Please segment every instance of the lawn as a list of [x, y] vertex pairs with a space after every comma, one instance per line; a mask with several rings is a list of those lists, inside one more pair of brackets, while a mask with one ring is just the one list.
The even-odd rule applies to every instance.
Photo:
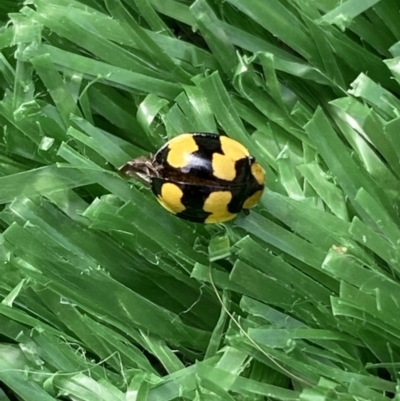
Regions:
[[[2, 0], [0, 6], [0, 333], [0, 401], [165, 401], [169, 400], [224, 401], [371, 401], [400, 400], [400, 227], [400, 1], [391, 0], [29, 0], [24, 3]], [[221, 224], [198, 224], [179, 219], [162, 208], [149, 189], [118, 174], [118, 168], [132, 158], [152, 154], [168, 140], [183, 132], [222, 132], [246, 146], [266, 172], [267, 186], [259, 205], [247, 216], [240, 214], [235, 220]]]

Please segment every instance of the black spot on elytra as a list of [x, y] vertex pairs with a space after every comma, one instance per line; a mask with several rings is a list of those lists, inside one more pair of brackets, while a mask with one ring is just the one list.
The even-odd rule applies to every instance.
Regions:
[[186, 209], [182, 212], [177, 214], [177, 216], [191, 221], [198, 222], [203, 222], [212, 213], [204, 211], [203, 207], [206, 200], [210, 194], [213, 190], [211, 187], [198, 185], [188, 185], [180, 185], [180, 187], [183, 191], [184, 194], [181, 200]]

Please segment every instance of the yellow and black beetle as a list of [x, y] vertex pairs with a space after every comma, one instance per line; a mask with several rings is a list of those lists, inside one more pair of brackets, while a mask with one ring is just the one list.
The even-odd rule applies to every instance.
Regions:
[[260, 165], [242, 144], [224, 135], [199, 132], [182, 134], [172, 139], [162, 146], [154, 156], [137, 158], [127, 163], [119, 169], [122, 174], [133, 177], [150, 186], [162, 206], [170, 212], [183, 219], [195, 222], [206, 223], [219, 223], [233, 219], [242, 209], [246, 212], [258, 203], [263, 191], [265, 183], [264, 172]]

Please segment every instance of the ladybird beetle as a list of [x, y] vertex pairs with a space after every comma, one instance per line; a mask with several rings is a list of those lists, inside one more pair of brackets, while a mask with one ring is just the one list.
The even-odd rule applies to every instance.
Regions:
[[172, 139], [160, 148], [154, 156], [137, 158], [124, 165], [118, 170], [123, 174], [137, 179], [151, 187], [160, 204], [171, 213], [179, 217], [193, 222], [208, 223], [219, 223], [233, 219], [242, 210], [246, 212], [258, 203], [263, 191], [265, 183], [264, 172], [260, 164], [255, 162], [254, 158], [242, 144], [224, 135], [200, 132], [182, 134]]

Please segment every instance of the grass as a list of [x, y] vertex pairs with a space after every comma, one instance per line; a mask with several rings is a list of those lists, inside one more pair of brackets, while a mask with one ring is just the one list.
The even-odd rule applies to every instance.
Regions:
[[[23, 4], [4, 0], [0, 6], [0, 123], [3, 128], [0, 138], [0, 401], [48, 401], [57, 399], [78, 401], [255, 400], [358, 400], [379, 401], [400, 399], [398, 387], [400, 356], [400, 232], [399, 200], [400, 157], [400, 48], [399, 3], [395, 0], [229, 0], [225, 1], [143, 0], [31, 0]], [[268, 186], [258, 207], [247, 217], [241, 216], [230, 224], [205, 226], [182, 221], [165, 212], [142, 185], [123, 180], [116, 171], [126, 160], [153, 152], [169, 138], [186, 131], [225, 132], [248, 147], [267, 172]]]

